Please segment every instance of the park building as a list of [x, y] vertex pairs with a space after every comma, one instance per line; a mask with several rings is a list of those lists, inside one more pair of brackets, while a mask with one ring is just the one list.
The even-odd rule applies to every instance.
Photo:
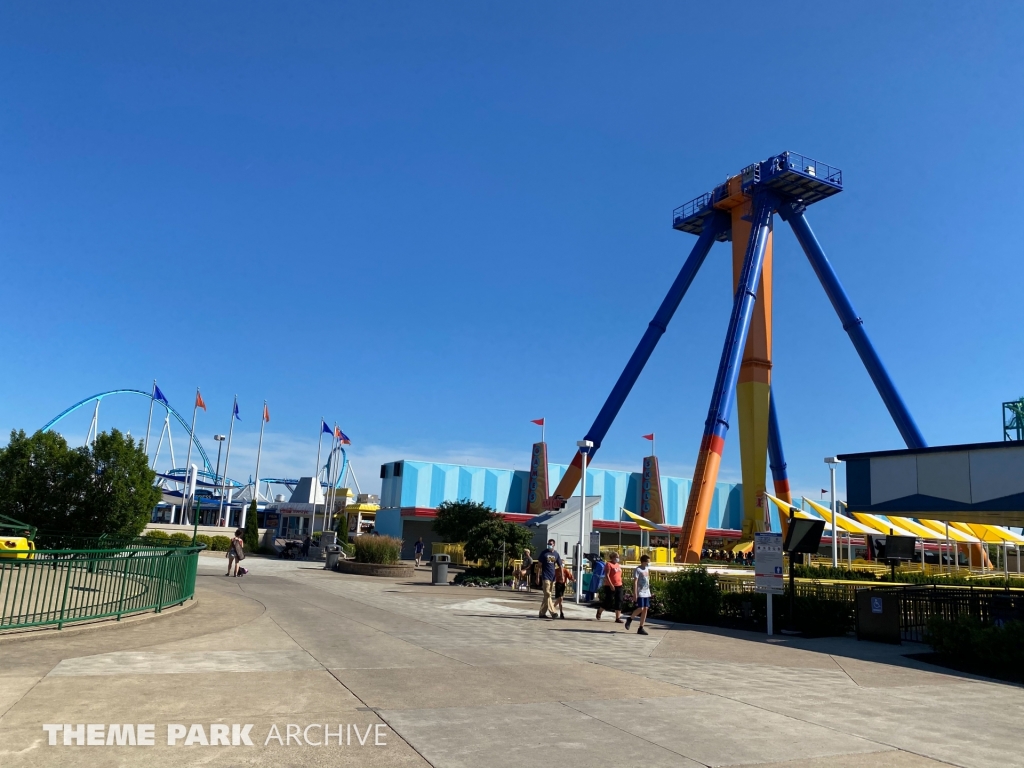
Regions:
[[[487, 505], [511, 522], [526, 523], [536, 518], [527, 511], [530, 471], [422, 461], [400, 460], [381, 465], [380, 509], [376, 514], [376, 533], [398, 537], [404, 540], [403, 558], [412, 558], [414, 543], [422, 536], [429, 553], [431, 544], [440, 540], [431, 528], [437, 508], [442, 502], [467, 499]], [[621, 521], [620, 509], [640, 510], [642, 473], [588, 467], [586, 481], [587, 519], [592, 518], [591, 530], [600, 533], [602, 545], [640, 545], [640, 528], [634, 523]], [[741, 484], [721, 482], [716, 485], [705, 541], [708, 547], [721, 548], [741, 539], [742, 489]], [[649, 546], [667, 546], [669, 533], [672, 537], [671, 546], [677, 546], [692, 481], [688, 478], [661, 476], [661, 489], [668, 535], [651, 534]], [[567, 465], [548, 464], [548, 476], [552, 485], [557, 484], [567, 470]], [[578, 514], [579, 500], [577, 496], [573, 506]]]

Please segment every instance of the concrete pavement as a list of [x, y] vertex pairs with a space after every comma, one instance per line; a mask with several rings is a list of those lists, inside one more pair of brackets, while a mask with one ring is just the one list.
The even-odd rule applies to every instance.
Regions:
[[[242, 579], [223, 577], [223, 557], [202, 557], [196, 607], [187, 611], [139, 623], [74, 633], [0, 639], [0, 763], [6, 768], [29, 766], [199, 765], [512, 767], [542, 762], [567, 768], [598, 765], [693, 766], [751, 765], [796, 768], [886, 766], [906, 768], [946, 765], [992, 768], [1024, 764], [1020, 742], [1024, 689], [942, 670], [903, 657], [917, 648], [883, 646], [846, 639], [799, 640], [676, 625], [651, 625], [645, 638], [573, 605], [566, 621], [537, 620], [538, 595], [428, 585], [426, 568], [411, 582], [340, 575], [311, 564], [251, 558], [251, 573]], [[117, 746], [110, 724], [153, 725], [154, 746]], [[103, 746], [77, 746], [78, 724], [84, 738], [103, 741]], [[317, 745], [326, 724], [333, 735], [330, 746]], [[210, 745], [202, 741], [231, 742], [233, 725], [238, 746]]]

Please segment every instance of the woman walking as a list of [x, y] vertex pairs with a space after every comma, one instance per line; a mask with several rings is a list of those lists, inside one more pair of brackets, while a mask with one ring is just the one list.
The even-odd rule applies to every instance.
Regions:
[[245, 531], [241, 528], [235, 530], [235, 535], [231, 541], [226, 556], [228, 560], [228, 570], [225, 576], [237, 576], [240, 561], [245, 557], [243, 536]]

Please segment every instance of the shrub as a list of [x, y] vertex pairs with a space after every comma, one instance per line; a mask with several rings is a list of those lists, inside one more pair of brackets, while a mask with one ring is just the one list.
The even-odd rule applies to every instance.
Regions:
[[1015, 682], [1024, 682], [1024, 621], [1011, 621], [1001, 626], [987, 625], [966, 614], [951, 620], [936, 616], [929, 621], [926, 639], [938, 655], [942, 663], [953, 668]]
[[221, 535], [216, 535], [211, 538], [211, 542], [210, 549], [213, 551], [227, 551], [231, 544], [231, 540], [229, 537]]
[[196, 537], [196, 544], [200, 544], [205, 545], [208, 549], [212, 549], [212, 539], [209, 535], [199, 534]]
[[664, 592], [665, 612], [669, 618], [685, 623], [706, 624], [715, 623], [720, 615], [722, 604], [722, 594], [719, 589], [716, 577], [701, 566], [675, 573], [665, 583]]
[[355, 543], [355, 558], [357, 562], [380, 564], [397, 564], [400, 560], [401, 549], [403, 541], [399, 538], [387, 536], [364, 535], [356, 538]]
[[340, 543], [341, 548], [347, 558], [355, 558], [355, 545], [351, 542], [346, 541]]
[[246, 552], [256, 552], [260, 546], [258, 526], [258, 514], [256, 501], [254, 498], [247, 511], [243, 537], [244, 548]]
[[169, 544], [176, 546], [190, 546], [192, 541], [192, 536], [183, 532], [177, 532], [170, 535], [169, 540]]
[[169, 534], [165, 531], [161, 530], [149, 530], [144, 533], [144, 538], [152, 540], [154, 539], [165, 540], [169, 538]]

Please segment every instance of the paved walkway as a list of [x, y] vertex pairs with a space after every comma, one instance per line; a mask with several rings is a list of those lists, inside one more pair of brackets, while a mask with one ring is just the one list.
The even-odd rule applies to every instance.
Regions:
[[[764, 636], [675, 625], [650, 625], [647, 638], [574, 607], [566, 621], [537, 620], [538, 597], [481, 589], [428, 586], [425, 569], [413, 582], [343, 576], [303, 563], [250, 559], [251, 574], [241, 579], [223, 578], [223, 558], [201, 560], [198, 605], [187, 611], [139, 623], [16, 640], [0, 639], [0, 763], [6, 768], [29, 766], [209, 765], [214, 766], [436, 766], [440, 768], [647, 766], [747, 765], [828, 768], [1023, 765], [1024, 689], [937, 670], [899, 655], [914, 650], [839, 639], [767, 641]], [[56, 746], [49, 746], [43, 724], [97, 724], [96, 739], [113, 724], [155, 724], [155, 747], [63, 745], [63, 731], [54, 731]], [[344, 746], [297, 745], [294, 735], [301, 730], [311, 742], [321, 741], [324, 722], [334, 734], [342, 723]], [[227, 742], [236, 723], [257, 746], [202, 746], [221, 732]], [[285, 743], [289, 724], [294, 727], [292, 745], [265, 740], [276, 728]], [[175, 746], [167, 746], [168, 725], [184, 726]]]

